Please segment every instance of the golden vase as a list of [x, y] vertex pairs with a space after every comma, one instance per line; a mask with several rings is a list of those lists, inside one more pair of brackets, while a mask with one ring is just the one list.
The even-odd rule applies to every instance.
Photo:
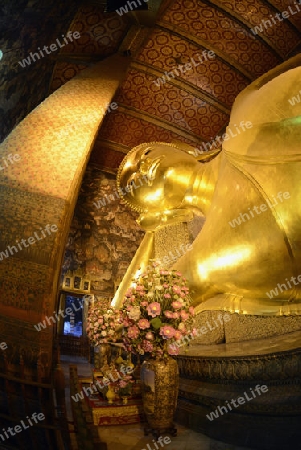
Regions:
[[115, 401], [116, 395], [116, 394], [113, 387], [110, 385], [108, 386], [108, 390], [106, 394], [106, 395], [108, 402], [108, 404], [113, 404], [114, 399]]
[[173, 436], [176, 436], [177, 431], [173, 423], [173, 419], [177, 404], [178, 391], [179, 385], [179, 373], [177, 361], [170, 356], [164, 359], [163, 358], [151, 359], [144, 361], [141, 367], [141, 387], [144, 411], [147, 421], [147, 425], [144, 430], [146, 436], [150, 432], [155, 436], [159, 437], [163, 433], [169, 433]]

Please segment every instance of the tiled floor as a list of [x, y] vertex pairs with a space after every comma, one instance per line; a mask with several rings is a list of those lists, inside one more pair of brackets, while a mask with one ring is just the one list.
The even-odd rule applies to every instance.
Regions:
[[[99, 435], [102, 441], [107, 442], [108, 446], [108, 450], [159, 450], [163, 449], [170, 450], [252, 450], [245, 447], [239, 447], [216, 441], [200, 433], [195, 432], [176, 423], [178, 432], [176, 437], [168, 436], [172, 442], [163, 444], [156, 443], [155, 439], [151, 436], [144, 436], [143, 424], [135, 424], [133, 425], [114, 426], [98, 427]], [[76, 364], [78, 369], [78, 376], [91, 376], [93, 367], [84, 358], [61, 355], [61, 365], [64, 371], [66, 378], [66, 397], [68, 420], [73, 421], [71, 409], [69, 389], [69, 364]], [[74, 443], [74, 450], [77, 450], [77, 448]]]

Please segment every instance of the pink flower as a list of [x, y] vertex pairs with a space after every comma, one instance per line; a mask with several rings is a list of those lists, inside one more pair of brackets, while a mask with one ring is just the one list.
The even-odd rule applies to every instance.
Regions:
[[147, 308], [148, 314], [149, 315], [153, 316], [151, 317], [155, 317], [161, 314], [161, 308], [160, 303], [156, 302], [152, 302], [154, 303], [149, 304]]
[[128, 308], [130, 308], [128, 313], [128, 317], [136, 321], [140, 319], [141, 315], [140, 308], [140, 306], [131, 306]]
[[178, 312], [174, 312], [173, 314], [173, 318], [176, 319], [180, 317]]
[[144, 340], [143, 343], [143, 345], [142, 346], [144, 351], [148, 352], [152, 352], [153, 350], [153, 344], [148, 341]]
[[136, 291], [143, 291], [144, 290], [144, 286], [142, 285], [137, 285], [136, 287]]
[[180, 313], [182, 320], [185, 321], [189, 318], [189, 313], [188, 313], [183, 310], [180, 312]]
[[145, 329], [150, 327], [150, 324], [148, 320], [146, 319], [140, 319], [138, 323], [139, 328], [141, 329]]
[[132, 339], [136, 339], [137, 338], [139, 334], [139, 330], [137, 326], [135, 325], [133, 326], [128, 328], [128, 337]]
[[146, 306], [148, 305], [148, 302], [144, 301], [140, 303], [140, 305], [145, 307]]
[[195, 307], [191, 306], [189, 308], [189, 312], [193, 317], [194, 315], [194, 308]]
[[179, 353], [179, 347], [177, 345], [173, 344], [172, 344], [168, 346], [168, 353], [171, 355], [178, 355]]
[[154, 334], [150, 331], [148, 331], [145, 336], [146, 339], [150, 340], [154, 340]]
[[181, 302], [177, 301], [173, 301], [175, 302], [172, 302], [172, 305], [174, 309], [179, 309], [183, 307], [181, 306], [183, 306]]
[[160, 335], [162, 335], [164, 339], [169, 339], [173, 337], [176, 330], [172, 327], [167, 325], [160, 328]]
[[168, 271], [164, 270], [160, 270], [160, 274], [163, 275], [167, 275], [170, 273]]
[[165, 293], [167, 294], [164, 294], [164, 298], [171, 298], [170, 294], [169, 293]]
[[126, 295], [125, 293], [126, 297], [131, 297], [132, 293], [132, 289], [130, 288], [129, 288], [126, 293]]
[[168, 310], [166, 311], [164, 311], [164, 314], [167, 318], [171, 318], [169, 319], [173, 318], [173, 312], [172, 312]]
[[174, 338], [175, 340], [179, 340], [182, 339], [182, 335], [183, 336], [181, 332], [182, 331], [176, 330], [174, 334]]
[[180, 294], [181, 292], [181, 288], [178, 286], [173, 286], [173, 290], [176, 294]]

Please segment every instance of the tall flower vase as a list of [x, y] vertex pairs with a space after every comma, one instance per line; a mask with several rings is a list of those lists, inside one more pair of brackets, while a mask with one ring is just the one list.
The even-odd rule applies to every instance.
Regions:
[[176, 360], [169, 356], [165, 359], [157, 358], [144, 361], [141, 367], [141, 386], [144, 412], [146, 417], [147, 423], [144, 429], [144, 435], [151, 433], [157, 438], [164, 433], [168, 433], [176, 437], [177, 431], [174, 426], [173, 419], [177, 404], [178, 391], [179, 385], [179, 372]]

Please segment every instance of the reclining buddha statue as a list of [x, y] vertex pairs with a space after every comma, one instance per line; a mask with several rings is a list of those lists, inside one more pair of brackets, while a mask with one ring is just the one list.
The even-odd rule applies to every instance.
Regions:
[[[197, 311], [208, 310], [221, 310], [250, 315], [301, 315], [301, 103], [296, 96], [301, 92], [301, 74], [300, 57], [296, 57], [272, 70], [251, 84], [238, 95], [231, 112], [230, 122], [223, 138], [222, 147], [213, 151], [203, 152], [185, 145], [156, 142], [140, 144], [128, 153], [120, 166], [117, 181], [119, 190], [123, 189], [123, 197], [129, 206], [140, 213], [138, 221], [142, 228], [151, 233], [169, 224], [191, 220], [192, 214], [205, 215], [205, 223], [192, 245], [192, 249], [181, 257], [174, 265], [188, 279], [192, 297]], [[149, 180], [133, 190], [132, 184], [144, 175]]]

